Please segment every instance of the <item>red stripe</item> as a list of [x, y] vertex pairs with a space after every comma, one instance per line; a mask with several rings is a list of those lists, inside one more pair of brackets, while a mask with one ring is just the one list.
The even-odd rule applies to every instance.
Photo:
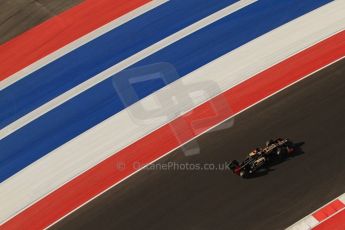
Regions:
[[86, 0], [86, 1], [50, 19], [15, 38], [0, 46], [0, 61], [1, 65], [0, 72], [0, 80], [3, 80], [25, 67], [64, 46], [90, 32], [150, 1], [151, 0]]
[[319, 210], [313, 214], [312, 214], [314, 218], [315, 218], [320, 222], [321, 222], [333, 214], [342, 209], [345, 208], [345, 204], [339, 200], [337, 199], [335, 200], [323, 207]]
[[[194, 137], [212, 126], [217, 124], [235, 113], [239, 112], [270, 95], [299, 80], [309, 74], [340, 58], [345, 56], [345, 31], [344, 31], [312, 47], [305, 50], [259, 74], [216, 97], [210, 101], [203, 104], [196, 108], [191, 112], [162, 127], [102, 162], [71, 181], [41, 200], [25, 210], [4, 224], [3, 228], [10, 229], [18, 229], [30, 226], [35, 229], [45, 227], [49, 225], [131, 174], [138, 170], [132, 166], [134, 162], [139, 162], [144, 165], [151, 162], [162, 156], [182, 143]], [[231, 106], [232, 112], [225, 108], [217, 112], [217, 116], [212, 116], [212, 106], [216, 103], [220, 102], [224, 103], [224, 99]], [[190, 127], [188, 131], [176, 138], [176, 133], [183, 132], [183, 130], [172, 129], [171, 127], [179, 127], [182, 125]], [[116, 169], [116, 164], [121, 161], [127, 166], [121, 170]], [[208, 117], [213, 117], [200, 125], [200, 117], [203, 121]], [[196, 123], [199, 127], [195, 128]]]
[[317, 230], [344, 230], [345, 228], [345, 209], [344, 209], [332, 217], [314, 228], [312, 229]]

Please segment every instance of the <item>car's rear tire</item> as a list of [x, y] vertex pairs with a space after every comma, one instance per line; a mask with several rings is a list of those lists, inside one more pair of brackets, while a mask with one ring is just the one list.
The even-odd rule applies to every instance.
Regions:
[[284, 151], [283, 152], [283, 148], [279, 147], [276, 152], [276, 153], [278, 156], [282, 156]]
[[276, 154], [280, 160], [284, 159], [287, 153], [287, 149], [284, 147], [279, 147], [276, 152]]
[[267, 141], [266, 142], [266, 147], [267, 147], [275, 142], [271, 139]]
[[288, 148], [293, 149], [294, 149], [295, 146], [293, 142], [289, 140], [287, 140], [286, 145]]

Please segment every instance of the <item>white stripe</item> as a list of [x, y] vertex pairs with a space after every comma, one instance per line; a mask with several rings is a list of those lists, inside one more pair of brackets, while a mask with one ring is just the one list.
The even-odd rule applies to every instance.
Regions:
[[231, 5], [199, 21], [181, 30], [158, 42], [113, 66], [91, 78], [77, 86], [62, 94], [29, 113], [5, 127], [2, 130], [0, 134], [0, 139], [4, 138], [20, 128], [70, 99], [95, 85], [141, 60], [158, 51], [195, 32], [219, 20], [224, 17], [245, 7], [257, 1], [258, 0], [242, 0]]
[[[0, 184], [0, 202], [2, 206], [0, 213], [0, 222], [4, 221], [22, 210], [98, 163], [168, 122], [151, 124], [137, 124], [127, 112], [123, 110], [62, 146], [24, 169], [12, 177]], [[138, 107], [143, 103], [151, 104], [155, 97], [164, 97], [172, 91], [178, 96], [183, 90], [178, 87], [182, 84], [186, 85], [208, 81], [212, 81], [218, 84], [222, 92], [298, 52], [336, 33], [345, 29], [344, 1], [335, 1], [268, 33], [241, 47], [221, 57], [191, 73], [179, 80], [149, 96], [140, 102], [132, 105], [131, 109]], [[219, 93], [210, 87], [207, 97], [195, 97], [195, 104], [200, 104]], [[175, 114], [192, 109], [196, 105], [180, 109], [172, 108], [166, 109], [166, 113]]]
[[295, 224], [287, 228], [286, 230], [310, 230], [314, 227], [318, 225], [319, 223], [313, 216], [309, 215], [310, 216], [307, 216]]
[[343, 194], [338, 198], [339, 200], [340, 201], [345, 204], [345, 194]]
[[59, 49], [39, 60], [33, 63], [0, 82], [0, 90], [2, 90], [19, 80], [34, 72], [57, 59], [70, 52], [85, 44], [118, 27], [139, 16], [167, 2], [169, 0], [154, 0], [110, 22], [83, 36]]

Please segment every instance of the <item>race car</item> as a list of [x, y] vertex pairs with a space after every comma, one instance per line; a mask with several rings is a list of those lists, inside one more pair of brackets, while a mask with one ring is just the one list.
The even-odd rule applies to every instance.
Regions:
[[257, 148], [251, 152], [249, 154], [241, 164], [237, 160], [233, 160], [229, 165], [230, 169], [236, 174], [242, 177], [249, 177], [259, 170], [263, 168], [268, 167], [270, 163], [281, 161], [285, 159], [294, 152], [294, 144], [288, 139], [279, 138], [275, 140], [270, 140], [266, 142], [265, 148]]

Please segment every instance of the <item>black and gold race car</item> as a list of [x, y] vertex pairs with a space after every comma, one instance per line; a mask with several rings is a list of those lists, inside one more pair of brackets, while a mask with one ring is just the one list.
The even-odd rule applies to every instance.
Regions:
[[233, 160], [229, 165], [229, 168], [236, 174], [242, 177], [249, 177], [259, 170], [267, 167], [271, 163], [284, 160], [291, 154], [293, 154], [295, 147], [293, 143], [288, 139], [279, 138], [275, 140], [270, 140], [266, 142], [265, 148], [257, 148], [251, 152], [249, 154], [241, 164], [237, 160]]

